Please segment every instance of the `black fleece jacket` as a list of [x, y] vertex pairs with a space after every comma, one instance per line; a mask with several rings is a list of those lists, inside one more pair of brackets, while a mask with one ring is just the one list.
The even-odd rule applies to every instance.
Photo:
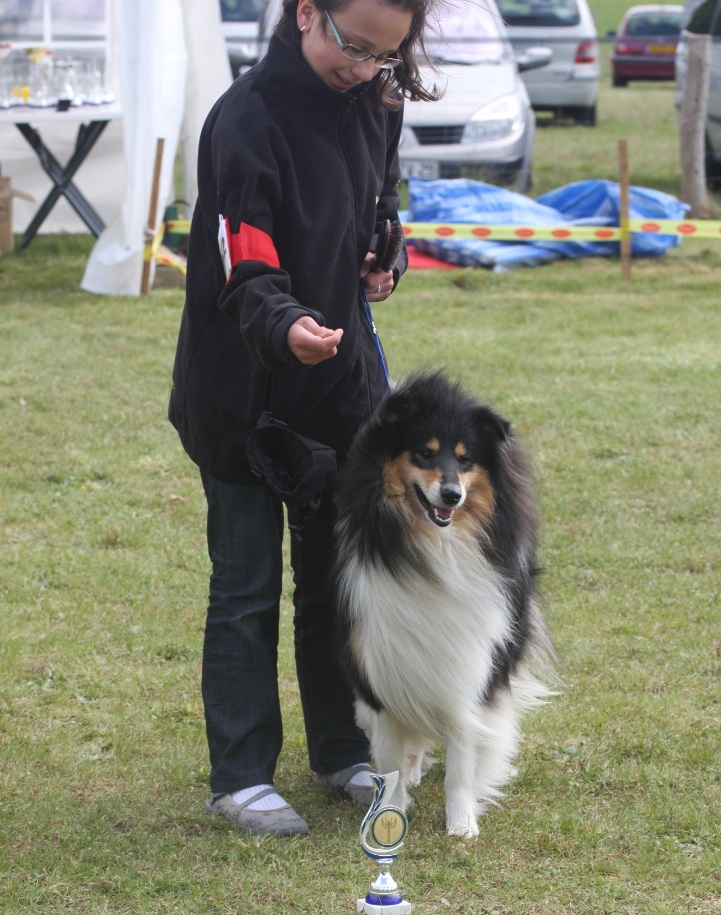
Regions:
[[[363, 103], [362, 90], [344, 94], [325, 84], [303, 60], [298, 49], [273, 38], [266, 58], [234, 83], [212, 108], [201, 134], [198, 161], [199, 194], [190, 233], [186, 295], [175, 361], [169, 416], [191, 458], [208, 474], [226, 482], [254, 482], [245, 457], [246, 438], [267, 406], [299, 432], [335, 448], [341, 461], [358, 426], [384, 394], [384, 383], [372, 331], [359, 304], [359, 273], [378, 219], [397, 217], [399, 170], [397, 152], [403, 112], [372, 109]], [[288, 329], [302, 315], [310, 315], [320, 324], [345, 331], [336, 356], [314, 367], [301, 365], [286, 345]], [[233, 239], [232, 272], [227, 280], [218, 244], [219, 215], [227, 218]], [[266, 399], [268, 371], [272, 377], [270, 404]], [[406, 269], [404, 251], [397, 272]]]

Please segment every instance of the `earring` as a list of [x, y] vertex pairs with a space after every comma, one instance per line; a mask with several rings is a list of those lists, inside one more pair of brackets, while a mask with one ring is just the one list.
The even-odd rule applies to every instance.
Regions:
[[302, 26], [304, 27], [300, 28], [300, 32], [302, 33], [306, 30], [307, 26]]

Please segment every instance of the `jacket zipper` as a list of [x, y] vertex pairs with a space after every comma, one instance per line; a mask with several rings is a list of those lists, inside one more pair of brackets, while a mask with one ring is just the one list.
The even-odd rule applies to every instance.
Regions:
[[[380, 364], [386, 391], [390, 390], [390, 383], [387, 362], [380, 338], [374, 321], [370, 304], [368, 300], [364, 282], [362, 277], [359, 281], [359, 304], [372, 334]], [[343, 145], [340, 139], [342, 117], [350, 113], [357, 100], [358, 95], [349, 96], [347, 107], [342, 109], [338, 117], [337, 128], [340, 147], [343, 151]], [[352, 174], [344, 151], [343, 156], [351, 189], [353, 192], [353, 183]], [[357, 226], [357, 215], [354, 211], [353, 227]], [[354, 192], [352, 195], [354, 210], [356, 205]]]

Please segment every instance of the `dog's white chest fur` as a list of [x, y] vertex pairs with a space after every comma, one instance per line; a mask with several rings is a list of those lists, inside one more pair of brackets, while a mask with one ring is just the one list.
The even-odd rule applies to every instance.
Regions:
[[500, 575], [484, 560], [475, 546], [451, 535], [439, 537], [432, 557], [428, 577], [408, 572], [399, 580], [383, 568], [364, 566], [352, 561], [344, 576], [352, 585], [351, 611], [354, 621], [354, 650], [361, 655], [369, 680], [384, 709], [413, 729], [436, 741], [443, 741], [453, 732], [478, 730], [478, 706], [491, 672], [493, 646], [499, 644], [508, 633], [509, 615]]

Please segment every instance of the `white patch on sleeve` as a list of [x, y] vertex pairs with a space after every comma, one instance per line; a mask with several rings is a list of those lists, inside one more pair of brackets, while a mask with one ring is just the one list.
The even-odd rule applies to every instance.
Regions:
[[229, 279], [232, 269], [230, 246], [230, 231], [228, 221], [222, 214], [219, 217], [218, 241], [220, 254], [227, 280]]

